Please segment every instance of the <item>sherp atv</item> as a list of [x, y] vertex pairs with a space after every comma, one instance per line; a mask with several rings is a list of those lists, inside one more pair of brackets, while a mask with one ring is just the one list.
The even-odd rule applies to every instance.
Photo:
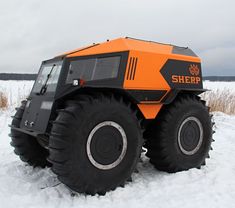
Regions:
[[201, 68], [200, 60], [193, 51], [188, 48], [129, 38], [121, 38], [99, 44], [94, 44], [56, 57], [42, 62], [36, 81], [29, 96], [17, 110], [11, 125], [11, 143], [21, 160], [33, 166], [51, 166], [53, 171], [61, 182], [77, 192], [91, 194], [104, 194], [108, 191], [124, 185], [126, 181], [131, 180], [131, 174], [135, 169], [143, 146], [147, 149], [147, 156], [157, 169], [171, 173], [205, 165], [205, 160], [210, 149], [212, 138], [212, 124], [208, 109], [198, 95], [203, 92]]

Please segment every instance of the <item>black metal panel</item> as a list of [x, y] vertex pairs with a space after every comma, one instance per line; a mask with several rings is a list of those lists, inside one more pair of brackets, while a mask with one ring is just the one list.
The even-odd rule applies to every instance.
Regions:
[[63, 60], [65, 58], [63, 57], [54, 57], [56, 58], [46, 60], [41, 63], [43, 64], [47, 64], [59, 62]]
[[[29, 106], [26, 106], [23, 116], [20, 126], [22, 129], [44, 133], [46, 131], [48, 123], [51, 113], [53, 106], [54, 101], [54, 97], [52, 96], [47, 96], [41, 95], [43, 96], [35, 96], [31, 98], [32, 99], [27, 102], [30, 102]], [[47, 109], [43, 109], [42, 104], [43, 106], [43, 102], [51, 103], [51, 108]]]
[[204, 89], [192, 89], [188, 88], [186, 89], [174, 89], [167, 93], [166, 97], [165, 95], [164, 97], [161, 101], [161, 103], [165, 104], [169, 104], [173, 102], [177, 96], [177, 95], [181, 93], [182, 94], [192, 94], [199, 95], [204, 92], [208, 90]]
[[[26, 106], [22, 119], [20, 126], [20, 128], [24, 130], [33, 131], [37, 133], [42, 133], [42, 134], [46, 132], [49, 120], [52, 113], [55, 100], [55, 96], [58, 91], [58, 86], [61, 85], [61, 77], [60, 75], [58, 82], [57, 89], [53, 92], [46, 91], [44, 94], [41, 94], [31, 91], [28, 101], [30, 101], [30, 105]], [[48, 64], [57, 63], [62, 61], [62, 58], [56, 57], [58, 58], [47, 60], [48, 61], [43, 61], [42, 64]], [[51, 108], [45, 109], [42, 108], [43, 103], [47, 102], [51, 103]], [[64, 66], [64, 62], [62, 65], [61, 74]], [[30, 123], [34, 123], [31, 126]]]
[[130, 96], [139, 103], [141, 102], [148, 101], [152, 101], [159, 102], [164, 96], [167, 92], [166, 90], [126, 90], [126, 91], [129, 95]]
[[83, 87], [102, 88], [115, 88], [122, 89], [123, 87], [124, 78], [125, 74], [129, 51], [124, 51], [126, 52], [119, 52], [113, 53], [101, 54], [85, 56], [66, 58], [64, 62], [64, 66], [59, 81], [60, 85], [59, 83], [56, 94], [56, 99], [58, 99], [74, 91], [78, 90], [82, 86], [74, 86], [71, 84], [66, 84], [67, 75], [69, 71], [69, 66], [71, 61], [90, 58], [103, 58], [108, 57], [119, 56], [121, 57], [120, 62], [117, 78], [113, 78], [97, 80], [87, 81], [85, 80]]
[[190, 48], [186, 47], [173, 46], [172, 54], [173, 52], [173, 54], [177, 54], [189, 56], [197, 57], [197, 56]]
[[[40, 94], [32, 92], [31, 93], [28, 99], [30, 100], [30, 104], [25, 110], [21, 123], [20, 128], [25, 131], [33, 132], [36, 134], [41, 134], [46, 133], [48, 126], [49, 121], [54, 114], [54, 109], [57, 104], [56, 100], [74, 91], [78, 90], [82, 86], [74, 86], [70, 83], [71, 84], [66, 84], [66, 80], [69, 68], [70, 61], [73, 60], [84, 59], [94, 57], [105, 57], [120, 56], [120, 63], [117, 78], [97, 80], [91, 81], [87, 81], [83, 87], [102, 88], [114, 88], [121, 89], [123, 85], [126, 67], [129, 52], [128, 51], [124, 52], [112, 53], [79, 57], [67, 58], [63, 61], [61, 72], [58, 82], [57, 88], [55, 92], [45, 92], [45, 94]], [[55, 63], [62, 60], [61, 56], [54, 59], [48, 60], [43, 62], [43, 64], [48, 64]], [[42, 106], [46, 102], [51, 102], [51, 108], [47, 109], [43, 109]]]
[[[196, 62], [192, 62], [177, 60], [169, 59], [164, 65], [160, 71], [163, 76], [171, 88], [173, 89], [177, 88], [182, 89], [188, 89], [186, 88], [195, 89], [201, 89], [203, 88], [202, 83], [201, 64]], [[192, 68], [190, 67], [194, 67], [198, 70], [194, 73], [190, 69]], [[200, 81], [193, 83], [192, 80], [197, 80], [195, 79], [199, 80], [200, 78]], [[180, 80], [178, 81], [174, 81], [174, 77], [178, 78]]]

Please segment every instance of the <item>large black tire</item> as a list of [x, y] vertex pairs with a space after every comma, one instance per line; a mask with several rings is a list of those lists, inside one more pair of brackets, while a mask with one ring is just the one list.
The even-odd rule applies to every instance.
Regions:
[[[11, 138], [11, 145], [12, 147], [13, 145], [15, 154], [19, 156], [22, 161], [27, 163], [32, 166], [37, 167], [41, 167], [50, 166], [50, 164], [47, 160], [47, 158], [49, 154], [49, 152], [45, 149], [38, 143], [36, 138], [27, 134], [11, 129], [11, 134], [9, 135]], [[26, 103], [26, 101], [22, 101], [22, 103], [21, 107], [17, 109], [17, 111], [13, 117], [12, 123], [11, 125], [15, 127], [20, 127], [20, 123], [22, 118]]]
[[[118, 99], [111, 96], [101, 94], [97, 96], [92, 95], [80, 95], [76, 100], [68, 101], [65, 109], [59, 111], [58, 117], [53, 123], [49, 145], [50, 155], [48, 159], [53, 165], [52, 168], [53, 172], [58, 175], [58, 179], [76, 192], [89, 194], [93, 195], [97, 193], [103, 195], [108, 191], [113, 190], [119, 186], [124, 186], [125, 181], [129, 180], [132, 173], [135, 169], [140, 156], [143, 140], [139, 121], [134, 111], [130, 108], [130, 104], [123, 101], [122, 98]], [[113, 126], [109, 126], [108, 121], [122, 129], [121, 133]], [[126, 152], [122, 155], [124, 148]], [[124, 145], [126, 140], [127, 147]], [[123, 135], [123, 130], [126, 136]]]
[[205, 102], [201, 100], [198, 96], [192, 95], [184, 95], [182, 94], [171, 104], [164, 107], [155, 120], [147, 129], [144, 136], [147, 140], [146, 145], [145, 145], [148, 151], [146, 155], [150, 158], [150, 162], [159, 170], [172, 173], [185, 170], [192, 168], [199, 168], [203, 165], [205, 165], [205, 160], [211, 147], [212, 135], [212, 126], [211, 117], [209, 113], [208, 107], [205, 106]]

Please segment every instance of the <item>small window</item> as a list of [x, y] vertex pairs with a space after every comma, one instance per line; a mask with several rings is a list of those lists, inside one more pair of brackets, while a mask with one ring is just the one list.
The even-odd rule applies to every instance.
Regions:
[[68, 76], [67, 77], [67, 83], [72, 83], [74, 79], [82, 79], [86, 81], [97, 80], [103, 79], [116, 78], [118, 74], [118, 72], [120, 61], [120, 56], [114, 56], [116, 57], [96, 58], [84, 59], [73, 61], [70, 63]]

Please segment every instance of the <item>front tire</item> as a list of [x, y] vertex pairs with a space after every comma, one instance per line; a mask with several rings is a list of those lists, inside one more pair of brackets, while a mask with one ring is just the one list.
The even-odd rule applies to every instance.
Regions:
[[172, 173], [185, 170], [192, 168], [199, 168], [203, 165], [205, 165], [205, 160], [208, 156], [212, 140], [212, 124], [208, 109], [200, 98], [194, 95], [184, 95], [182, 94], [171, 104], [164, 107], [154, 122], [150, 125], [145, 133], [147, 153], [146, 155], [150, 158], [150, 162], [159, 170]]
[[52, 171], [58, 175], [58, 179], [72, 189], [80, 193], [85, 193], [93, 195], [97, 193], [103, 195], [109, 190], [113, 190], [119, 186], [124, 186], [124, 183], [130, 178], [132, 173], [135, 169], [141, 152], [142, 144], [142, 135], [138, 119], [128, 103], [124, 102], [121, 98], [119, 99], [101, 94], [100, 96], [80, 95], [77, 100], [68, 101], [64, 110], [60, 110], [58, 116], [54, 122], [51, 133], [49, 148], [50, 152], [49, 161], [53, 164]]
[[[15, 154], [19, 156], [22, 161], [27, 163], [31, 166], [38, 167], [44, 167], [52, 165], [47, 161], [47, 158], [49, 154], [47, 150], [45, 149], [38, 143], [37, 138], [34, 137], [24, 133], [18, 131], [13, 128], [12, 127], [10, 136], [11, 138], [11, 145], [12, 147], [13, 145]], [[12, 123], [11, 125], [18, 128], [20, 127], [20, 122], [21, 122], [25, 107], [26, 103], [26, 101], [22, 101], [22, 104], [13, 117]]]

